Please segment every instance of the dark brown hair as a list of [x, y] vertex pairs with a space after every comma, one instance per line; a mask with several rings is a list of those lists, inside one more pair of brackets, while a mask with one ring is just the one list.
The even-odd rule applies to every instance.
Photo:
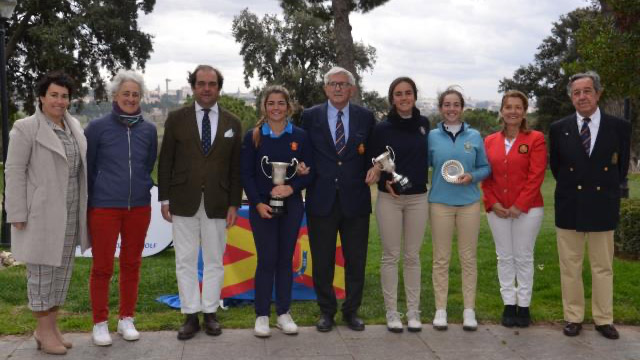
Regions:
[[464, 108], [465, 103], [464, 98], [464, 97], [460, 91], [455, 88], [455, 86], [450, 86], [443, 92], [439, 94], [438, 99], [438, 108], [442, 108], [444, 102], [444, 98], [448, 95], [453, 94], [457, 95], [460, 99], [461, 103], [461, 108], [465, 109]]
[[399, 85], [400, 83], [405, 82], [409, 84], [412, 88], [414, 93], [414, 99], [417, 100], [417, 95], [418, 91], [415, 83], [411, 78], [404, 76], [403, 77], [399, 77], [392, 81], [392, 82], [389, 87], [388, 94], [388, 100], [391, 107], [392, 108], [396, 107], [393, 103], [393, 93], [395, 89], [395, 87]]
[[221, 72], [217, 69], [209, 65], [198, 65], [193, 72], [188, 72], [188, 77], [187, 79], [192, 89], [194, 89], [195, 88], [197, 73], [202, 70], [214, 71], [216, 73], [218, 85], [218, 89], [222, 89], [224, 78]]

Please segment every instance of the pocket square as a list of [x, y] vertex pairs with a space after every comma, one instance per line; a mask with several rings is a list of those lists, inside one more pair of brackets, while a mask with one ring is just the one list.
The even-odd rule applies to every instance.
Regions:
[[227, 138], [233, 137], [234, 133], [232, 129], [227, 130], [224, 134], [224, 137]]

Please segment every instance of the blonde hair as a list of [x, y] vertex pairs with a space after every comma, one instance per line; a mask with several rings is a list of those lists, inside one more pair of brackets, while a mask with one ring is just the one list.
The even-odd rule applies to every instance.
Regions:
[[266, 103], [270, 95], [275, 94], [282, 94], [284, 97], [287, 104], [287, 116], [291, 116], [293, 110], [292, 109], [291, 101], [289, 92], [284, 86], [278, 85], [273, 85], [266, 87], [263, 91], [260, 103], [261, 116], [256, 123], [256, 125], [252, 133], [252, 138], [254, 145], [257, 149], [261, 142], [261, 128], [264, 123], [266, 123], [267, 119]]
[[[501, 113], [505, 105], [506, 100], [509, 98], [517, 98], [521, 100], [523, 104], [524, 112], [526, 114], [528, 107], [528, 99], [526, 95], [522, 92], [517, 90], [510, 90], [505, 92], [502, 98], [501, 103], [500, 111], [499, 120], [503, 127], [501, 131], [504, 132], [506, 127], [506, 124], [503, 118]], [[523, 116], [523, 120], [520, 126], [520, 131], [524, 133], [529, 133], [530, 131], [527, 125], [526, 116]]]

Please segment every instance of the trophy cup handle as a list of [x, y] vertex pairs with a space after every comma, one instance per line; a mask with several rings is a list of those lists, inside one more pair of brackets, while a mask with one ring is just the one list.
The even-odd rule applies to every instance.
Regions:
[[386, 146], [386, 149], [390, 152], [391, 156], [391, 160], [394, 161], [395, 161], [395, 154], [393, 150], [390, 146]]
[[267, 178], [272, 179], [272, 176], [267, 175], [267, 174], [264, 169], [263, 164], [266, 162], [267, 165], [269, 165], [269, 160], [268, 156], [263, 156], [260, 163], [260, 166], [263, 173]]
[[294, 167], [294, 171], [290, 177], [287, 177], [285, 174], [285, 180], [289, 180], [295, 176], [297, 172], [298, 161], [296, 158], [292, 158], [292, 160], [289, 166], [293, 166]]

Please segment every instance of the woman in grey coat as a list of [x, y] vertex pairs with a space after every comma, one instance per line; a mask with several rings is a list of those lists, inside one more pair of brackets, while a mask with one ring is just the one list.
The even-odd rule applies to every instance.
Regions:
[[61, 72], [53, 72], [44, 76], [38, 83], [37, 92], [39, 102], [35, 114], [15, 122], [11, 131], [7, 160], [5, 165], [7, 222], [12, 224], [12, 250], [16, 259], [26, 263], [29, 306], [37, 320], [37, 326], [34, 335], [39, 349], [49, 354], [65, 354], [72, 344], [64, 339], [57, 326], [57, 312], [64, 303], [72, 273], [75, 248], [79, 243], [84, 251], [89, 246], [86, 225], [87, 184], [86, 165], [86, 141], [80, 123], [67, 112], [73, 90], [71, 77]]

